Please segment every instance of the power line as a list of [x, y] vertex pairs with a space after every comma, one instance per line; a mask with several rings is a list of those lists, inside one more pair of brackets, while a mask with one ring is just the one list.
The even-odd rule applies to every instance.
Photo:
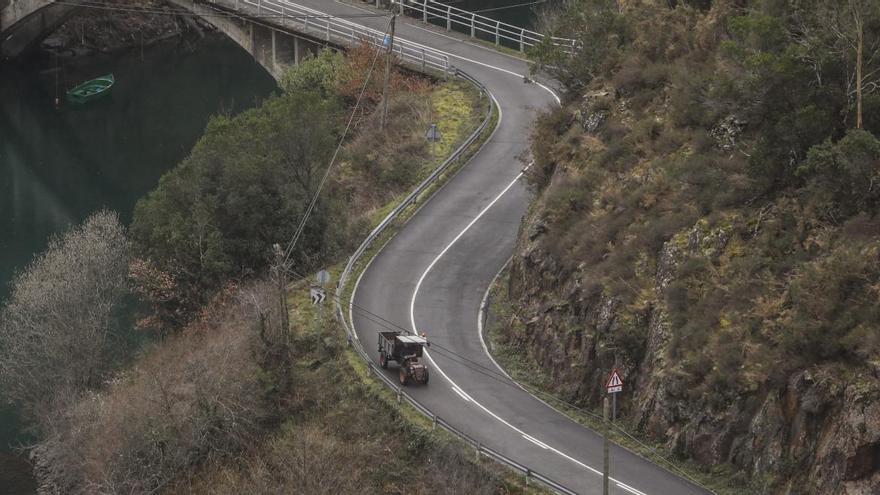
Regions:
[[480, 13], [496, 11], [526, 6], [546, 3], [548, 0], [536, 0], [534, 1], [517, 4], [484, 9], [480, 10], [473, 11], [473, 13]]
[[[286, 265], [304, 229], [307, 222], [315, 207], [317, 201], [342, 147], [356, 115], [370, 80], [380, 53], [381, 53], [381, 47], [377, 47], [370, 67], [367, 73], [361, 90], [349, 119], [328, 166], [310, 203], [304, 215], [284, 253], [283, 265]], [[385, 31], [387, 33], [393, 22], [393, 17]]]

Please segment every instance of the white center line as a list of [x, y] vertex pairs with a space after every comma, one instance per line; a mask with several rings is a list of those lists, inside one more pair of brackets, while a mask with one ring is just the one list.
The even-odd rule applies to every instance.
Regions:
[[456, 386], [451, 386], [452, 390], [461, 397], [464, 401], [468, 402], [471, 401], [471, 400], [467, 394], [466, 394], [462, 391]]

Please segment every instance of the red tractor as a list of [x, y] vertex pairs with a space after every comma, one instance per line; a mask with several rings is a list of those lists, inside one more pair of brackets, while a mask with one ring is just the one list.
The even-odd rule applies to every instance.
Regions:
[[389, 361], [396, 361], [399, 365], [399, 380], [402, 386], [406, 386], [411, 382], [423, 384], [427, 384], [429, 380], [428, 367], [420, 359], [423, 355], [424, 347], [430, 345], [426, 338], [414, 335], [408, 335], [393, 331], [379, 332], [378, 345], [380, 367], [387, 370]]

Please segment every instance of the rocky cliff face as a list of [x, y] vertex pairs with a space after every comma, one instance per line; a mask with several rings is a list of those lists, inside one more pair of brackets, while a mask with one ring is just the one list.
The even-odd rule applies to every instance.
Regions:
[[652, 267], [641, 267], [636, 270], [653, 273], [651, 294], [638, 311], [623, 311], [619, 300], [585, 286], [582, 276], [585, 265], [568, 272], [545, 245], [553, 239], [538, 207], [525, 222], [511, 268], [509, 291], [516, 314], [508, 324], [508, 338], [552, 376], [554, 391], [568, 399], [595, 406], [600, 403], [607, 371], [616, 364], [612, 336], [636, 328], [645, 339], [633, 345], [644, 346], [616, 362], [627, 380], [626, 393], [622, 395], [622, 414], [646, 436], [666, 444], [674, 453], [690, 457], [706, 467], [730, 464], [745, 474], [756, 493], [869, 495], [880, 493], [880, 366], [853, 370], [831, 365], [818, 365], [783, 376], [768, 377], [748, 391], [731, 397], [689, 397], [678, 384], [678, 369], [670, 348], [671, 335], [669, 312], [665, 301], [670, 285], [681, 276], [682, 267], [693, 257], [716, 259], [725, 254], [733, 234], [729, 228], [708, 229], [703, 221], [665, 242]]

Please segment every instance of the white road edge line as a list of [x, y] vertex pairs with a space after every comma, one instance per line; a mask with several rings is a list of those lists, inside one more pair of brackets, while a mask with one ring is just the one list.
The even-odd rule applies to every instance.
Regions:
[[[468, 223], [465, 227], [431, 262], [420, 277], [414, 289], [410, 304], [410, 321], [413, 333], [417, 334], [417, 326], [415, 320], [415, 303], [421, 286], [427, 276], [437, 263], [467, 231], [513, 187], [531, 165], [526, 167], [486, 206], [482, 209], [478, 215]], [[601, 477], [602, 472], [547, 444], [539, 441], [524, 431], [505, 420], [487, 408], [471, 396], [467, 395], [472, 403], [499, 422], [507, 426], [528, 440], [535, 440], [542, 447]], [[445, 373], [431, 357], [426, 349], [425, 355], [435, 369], [454, 387], [464, 392], [464, 390]], [[610, 476], [610, 480], [621, 486], [625, 484]], [[638, 495], [648, 495], [643, 492], [636, 491]]]
[[635, 494], [638, 495], [648, 495], [630, 486], [625, 484], [618, 481], [615, 482], [618, 487]]

